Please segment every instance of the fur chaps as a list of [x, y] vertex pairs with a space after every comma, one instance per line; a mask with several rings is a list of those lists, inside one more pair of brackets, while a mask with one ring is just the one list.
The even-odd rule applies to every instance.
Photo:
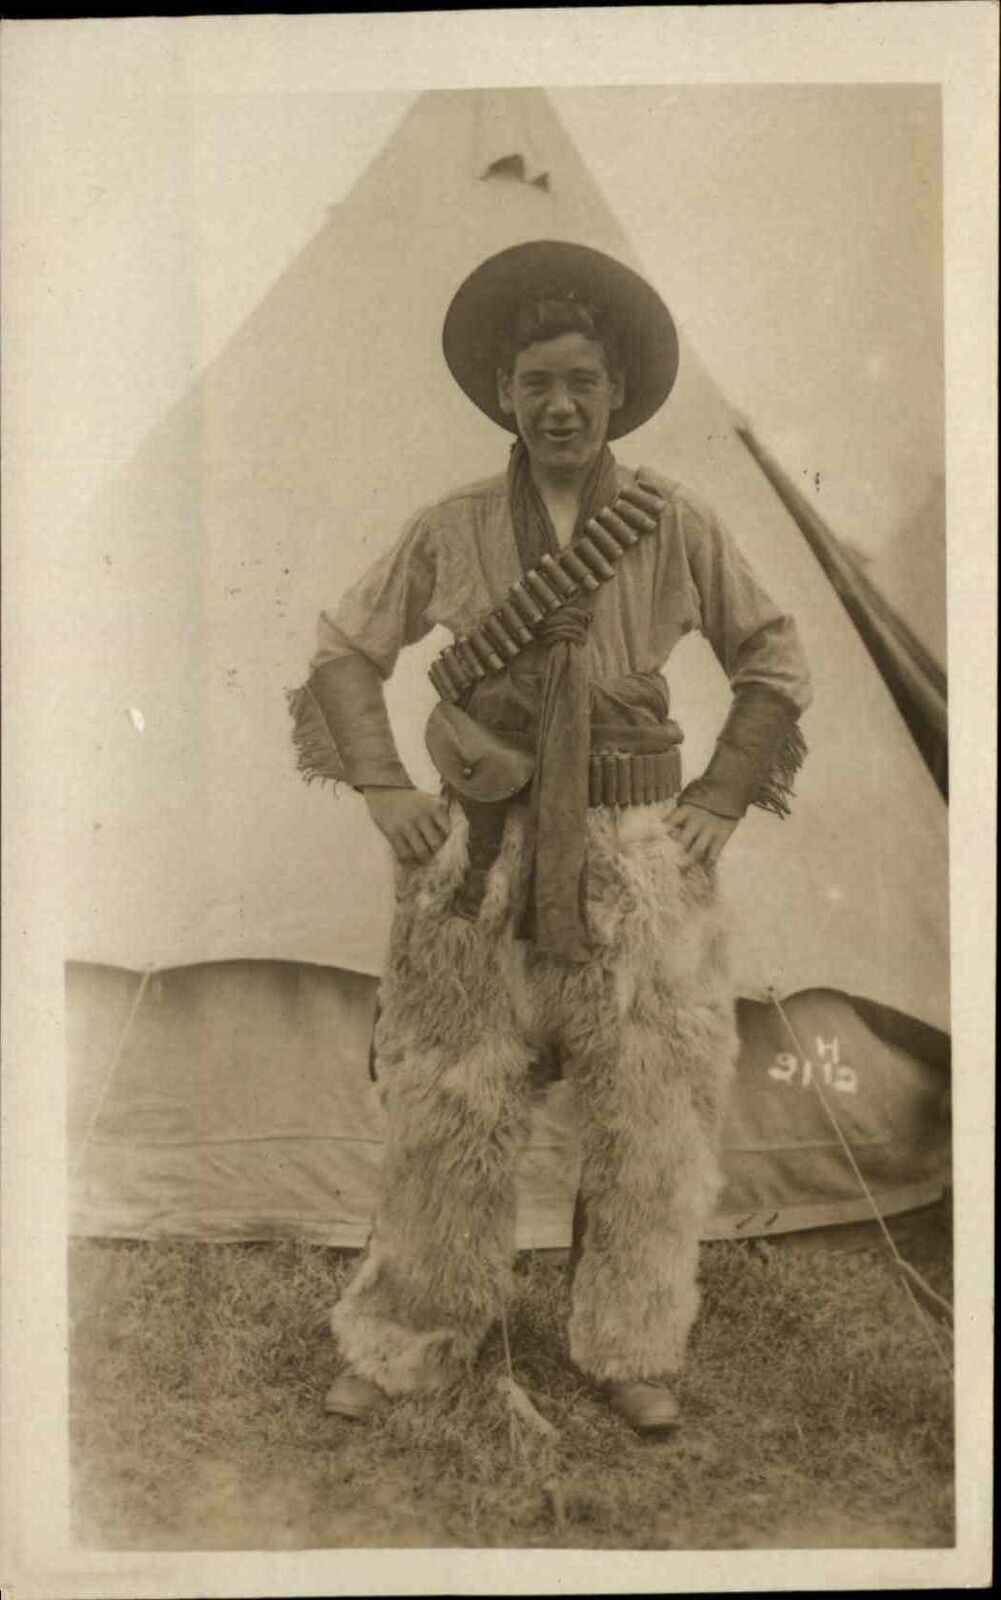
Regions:
[[389, 1128], [380, 1208], [364, 1262], [332, 1314], [333, 1328], [349, 1364], [392, 1394], [443, 1386], [462, 1374], [506, 1300], [514, 1251], [514, 1161], [528, 1128], [529, 1063], [542, 1047], [558, 1046], [577, 1106], [582, 1158], [570, 1334], [571, 1356], [596, 1381], [665, 1376], [679, 1371], [697, 1306], [697, 1242], [719, 1191], [716, 1151], [736, 1049], [733, 1000], [726, 973], [722, 919], [712, 873], [691, 863], [664, 828], [673, 803], [588, 813], [587, 915], [595, 955], [584, 967], [559, 964], [512, 935], [526, 870], [523, 812], [512, 807], [478, 920], [472, 924], [450, 910], [466, 862], [466, 821], [456, 807], [448, 842], [428, 867], [397, 869], [397, 907], [375, 1043]]

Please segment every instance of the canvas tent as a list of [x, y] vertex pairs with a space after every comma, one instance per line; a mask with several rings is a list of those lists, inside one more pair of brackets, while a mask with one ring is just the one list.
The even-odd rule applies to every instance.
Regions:
[[[416, 507], [503, 464], [505, 438], [470, 406], [449, 378], [439, 345], [442, 312], [463, 276], [488, 253], [532, 236], [581, 240], [646, 270], [671, 304], [670, 263], [640, 263], [541, 91], [444, 91], [423, 95], [346, 200], [101, 498], [71, 553], [66, 624], [81, 666], [69, 691], [74, 785], [66, 879], [73, 1223], [78, 1232], [249, 1238], [292, 1229], [339, 1243], [361, 1243], [373, 1194], [383, 1125], [365, 1069], [369, 1020], [392, 907], [387, 854], [356, 795], [303, 786], [295, 774], [283, 690], [303, 680], [320, 606], [331, 603]], [[696, 489], [720, 512], [772, 594], [797, 616], [816, 677], [816, 701], [803, 726], [811, 750], [790, 820], [753, 814], [737, 833], [725, 864], [745, 1041], [726, 1158], [729, 1181], [717, 1232], [793, 1227], [866, 1213], [823, 1105], [836, 1109], [886, 1210], [930, 1199], [948, 1178], [944, 1038], [948, 1025], [946, 811], [892, 698], [803, 536], [737, 433], [737, 421], [684, 337], [679, 384], [664, 411], [618, 448], [623, 461], [648, 464]], [[543, 1092], [521, 1177], [521, 1243], [566, 1242], [573, 1159], [560, 1087]], [[704, 760], [728, 706], [728, 687], [703, 640], [688, 639], [668, 671], [690, 773]], [[405, 655], [388, 694], [403, 756], [418, 782], [432, 779], [420, 732], [434, 698], [424, 668], [443, 640], [435, 635]]]

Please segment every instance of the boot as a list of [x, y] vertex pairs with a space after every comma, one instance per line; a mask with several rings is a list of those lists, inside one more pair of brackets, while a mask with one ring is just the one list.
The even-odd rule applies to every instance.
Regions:
[[324, 1398], [324, 1408], [326, 1412], [359, 1421], [367, 1420], [387, 1403], [387, 1397], [374, 1383], [348, 1368], [333, 1383]]
[[680, 1422], [680, 1408], [672, 1391], [666, 1383], [641, 1380], [627, 1380], [608, 1383], [606, 1389], [606, 1396], [611, 1409], [639, 1433], [664, 1432], [675, 1429]]

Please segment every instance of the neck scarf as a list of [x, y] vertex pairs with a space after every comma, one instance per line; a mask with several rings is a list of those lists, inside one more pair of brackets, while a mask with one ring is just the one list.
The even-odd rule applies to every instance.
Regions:
[[[530, 809], [532, 846], [528, 898], [520, 931], [542, 951], [572, 964], [586, 961], [590, 954], [585, 915], [586, 823], [590, 745], [590, 707], [584, 648], [591, 619], [589, 596], [550, 615], [537, 634], [546, 651]], [[508, 490], [519, 557], [523, 570], [536, 564], [544, 553], [558, 554], [559, 546], [553, 525], [531, 473], [528, 452], [520, 439], [512, 449], [508, 472]], [[581, 533], [588, 519], [613, 500], [617, 491], [615, 460], [606, 444], [593, 465], [583, 486], [574, 539]]]

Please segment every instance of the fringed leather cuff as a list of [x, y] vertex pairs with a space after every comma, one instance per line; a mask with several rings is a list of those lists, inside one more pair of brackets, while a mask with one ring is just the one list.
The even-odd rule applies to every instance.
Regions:
[[351, 655], [323, 664], [315, 670], [307, 684], [288, 693], [298, 768], [306, 781], [345, 781], [358, 790], [368, 787], [414, 788], [413, 782], [400, 760], [392, 735], [379, 672], [363, 655]]
[[679, 797], [679, 803], [695, 805], [724, 817], [740, 819], [752, 804], [781, 817], [789, 816], [795, 778], [808, 750], [797, 724], [799, 710], [784, 696], [762, 685], [752, 685], [739, 690], [704, 775], [687, 785]]

